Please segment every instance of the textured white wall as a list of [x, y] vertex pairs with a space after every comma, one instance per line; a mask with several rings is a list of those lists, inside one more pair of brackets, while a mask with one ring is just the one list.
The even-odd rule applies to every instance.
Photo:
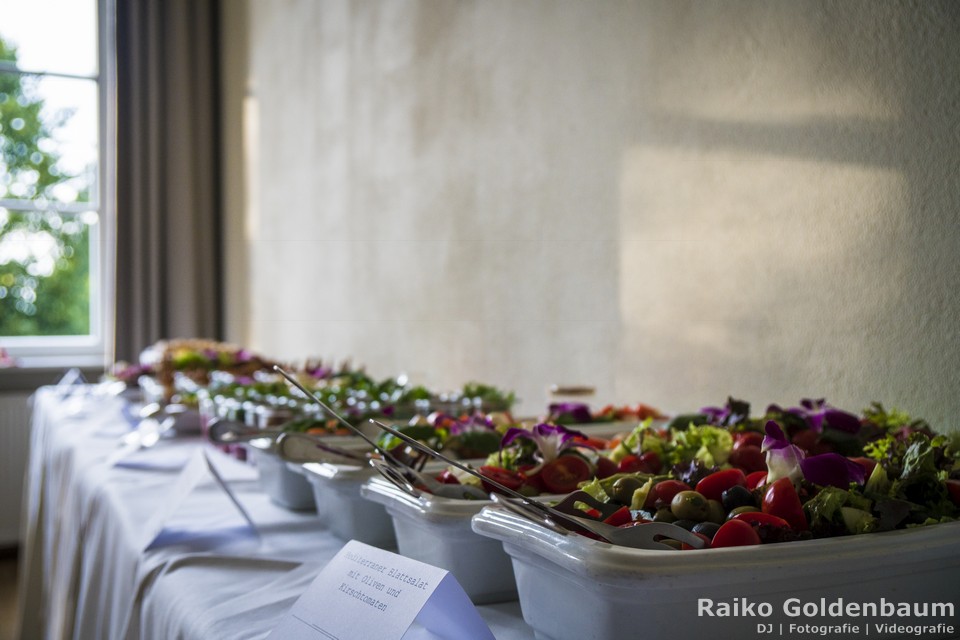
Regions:
[[960, 285], [960, 12], [954, 2], [902, 3], [613, 2], [480, 0], [446, 1], [258, 0], [230, 11], [249, 11], [248, 32], [227, 34], [248, 42], [245, 107], [247, 176], [231, 183], [248, 196], [235, 221], [245, 229], [246, 245], [232, 260], [250, 278], [232, 287], [231, 304], [249, 309], [233, 337], [280, 358], [313, 355], [352, 356], [378, 375], [405, 370], [429, 384], [452, 387], [474, 377], [518, 390], [526, 413], [541, 410], [549, 382], [595, 383], [601, 400], [647, 401], [668, 409], [691, 409], [736, 395], [762, 405], [820, 395], [851, 409], [879, 399], [953, 429], [947, 417], [960, 414]]

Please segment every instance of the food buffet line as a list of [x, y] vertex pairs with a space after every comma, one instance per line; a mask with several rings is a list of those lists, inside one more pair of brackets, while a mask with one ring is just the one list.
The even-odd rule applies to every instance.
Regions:
[[[236, 638], [269, 636], [347, 542], [353, 540], [451, 572], [496, 638], [620, 638], [628, 611], [631, 626], [653, 637], [759, 637], [777, 630], [795, 637], [903, 637], [955, 637], [954, 608], [960, 604], [960, 523], [960, 441], [879, 402], [861, 411], [846, 411], [819, 399], [755, 410], [741, 399], [669, 415], [645, 404], [595, 408], [581, 402], [554, 402], [533, 420], [512, 416], [513, 395], [490, 384], [472, 383], [446, 394], [410, 384], [403, 376], [375, 379], [359, 368], [316, 361], [279, 365], [239, 347], [186, 339], [153, 345], [136, 366], [119, 366], [100, 385], [62, 384], [36, 393], [26, 494], [21, 577], [22, 636], [54, 638]], [[200, 451], [204, 452], [213, 474], [183, 484]], [[436, 637], [416, 622], [405, 637]]]

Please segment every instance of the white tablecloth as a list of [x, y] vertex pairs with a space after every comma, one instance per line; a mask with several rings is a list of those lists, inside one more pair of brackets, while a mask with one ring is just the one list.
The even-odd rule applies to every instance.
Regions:
[[[221, 455], [214, 462], [257, 525], [261, 537], [242, 534], [238, 513], [212, 481], [199, 486], [180, 507], [169, 523], [166, 544], [144, 551], [142, 542], [152, 513], [161, 508], [178, 474], [177, 465], [204, 443], [190, 438], [167, 440], [129, 460], [131, 466], [108, 466], [107, 457], [116, 450], [118, 439], [132, 428], [131, 406], [120, 398], [97, 395], [92, 385], [65, 399], [53, 388], [40, 389], [34, 397], [31, 446], [25, 490], [20, 589], [21, 637], [50, 639], [141, 638], [174, 639], [265, 638], [330, 559], [338, 552], [344, 543], [326, 531], [314, 515], [291, 512], [273, 504], [260, 490], [254, 468]], [[498, 639], [533, 638], [516, 602], [477, 608]]]

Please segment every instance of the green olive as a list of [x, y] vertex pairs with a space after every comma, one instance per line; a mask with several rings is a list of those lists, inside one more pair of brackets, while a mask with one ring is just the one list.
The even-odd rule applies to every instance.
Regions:
[[741, 513], [756, 512], [761, 511], [757, 507], [746, 505], [744, 506], [736, 507], [730, 511], [727, 517], [728, 520]]
[[653, 520], [657, 522], [663, 522], [672, 523], [676, 521], [677, 517], [673, 513], [670, 508], [664, 507], [658, 509], [654, 515]]
[[626, 476], [616, 480], [611, 487], [611, 498], [619, 504], [631, 505], [634, 492], [645, 484], [646, 480], [635, 476]]
[[708, 511], [705, 521], [722, 525], [726, 518], [726, 511], [720, 501], [714, 500], [708, 500]]
[[706, 520], [709, 512], [709, 506], [707, 498], [698, 492], [689, 490], [677, 493], [671, 502], [670, 509], [677, 519], [685, 519], [700, 522]]

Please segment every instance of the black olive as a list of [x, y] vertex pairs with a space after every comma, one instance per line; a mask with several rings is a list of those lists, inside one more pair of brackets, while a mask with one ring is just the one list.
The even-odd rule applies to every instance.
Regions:
[[721, 501], [725, 510], [728, 512], [738, 507], [745, 506], [757, 506], [757, 501], [753, 493], [743, 486], [735, 485], [723, 491], [721, 495]]
[[691, 532], [698, 523], [692, 520], [686, 519], [679, 519], [673, 522], [673, 524], [678, 526]]
[[704, 535], [711, 539], [712, 539], [715, 534], [720, 527], [721, 526], [713, 522], [702, 522], [697, 524], [690, 530], [694, 533], [699, 533]]

